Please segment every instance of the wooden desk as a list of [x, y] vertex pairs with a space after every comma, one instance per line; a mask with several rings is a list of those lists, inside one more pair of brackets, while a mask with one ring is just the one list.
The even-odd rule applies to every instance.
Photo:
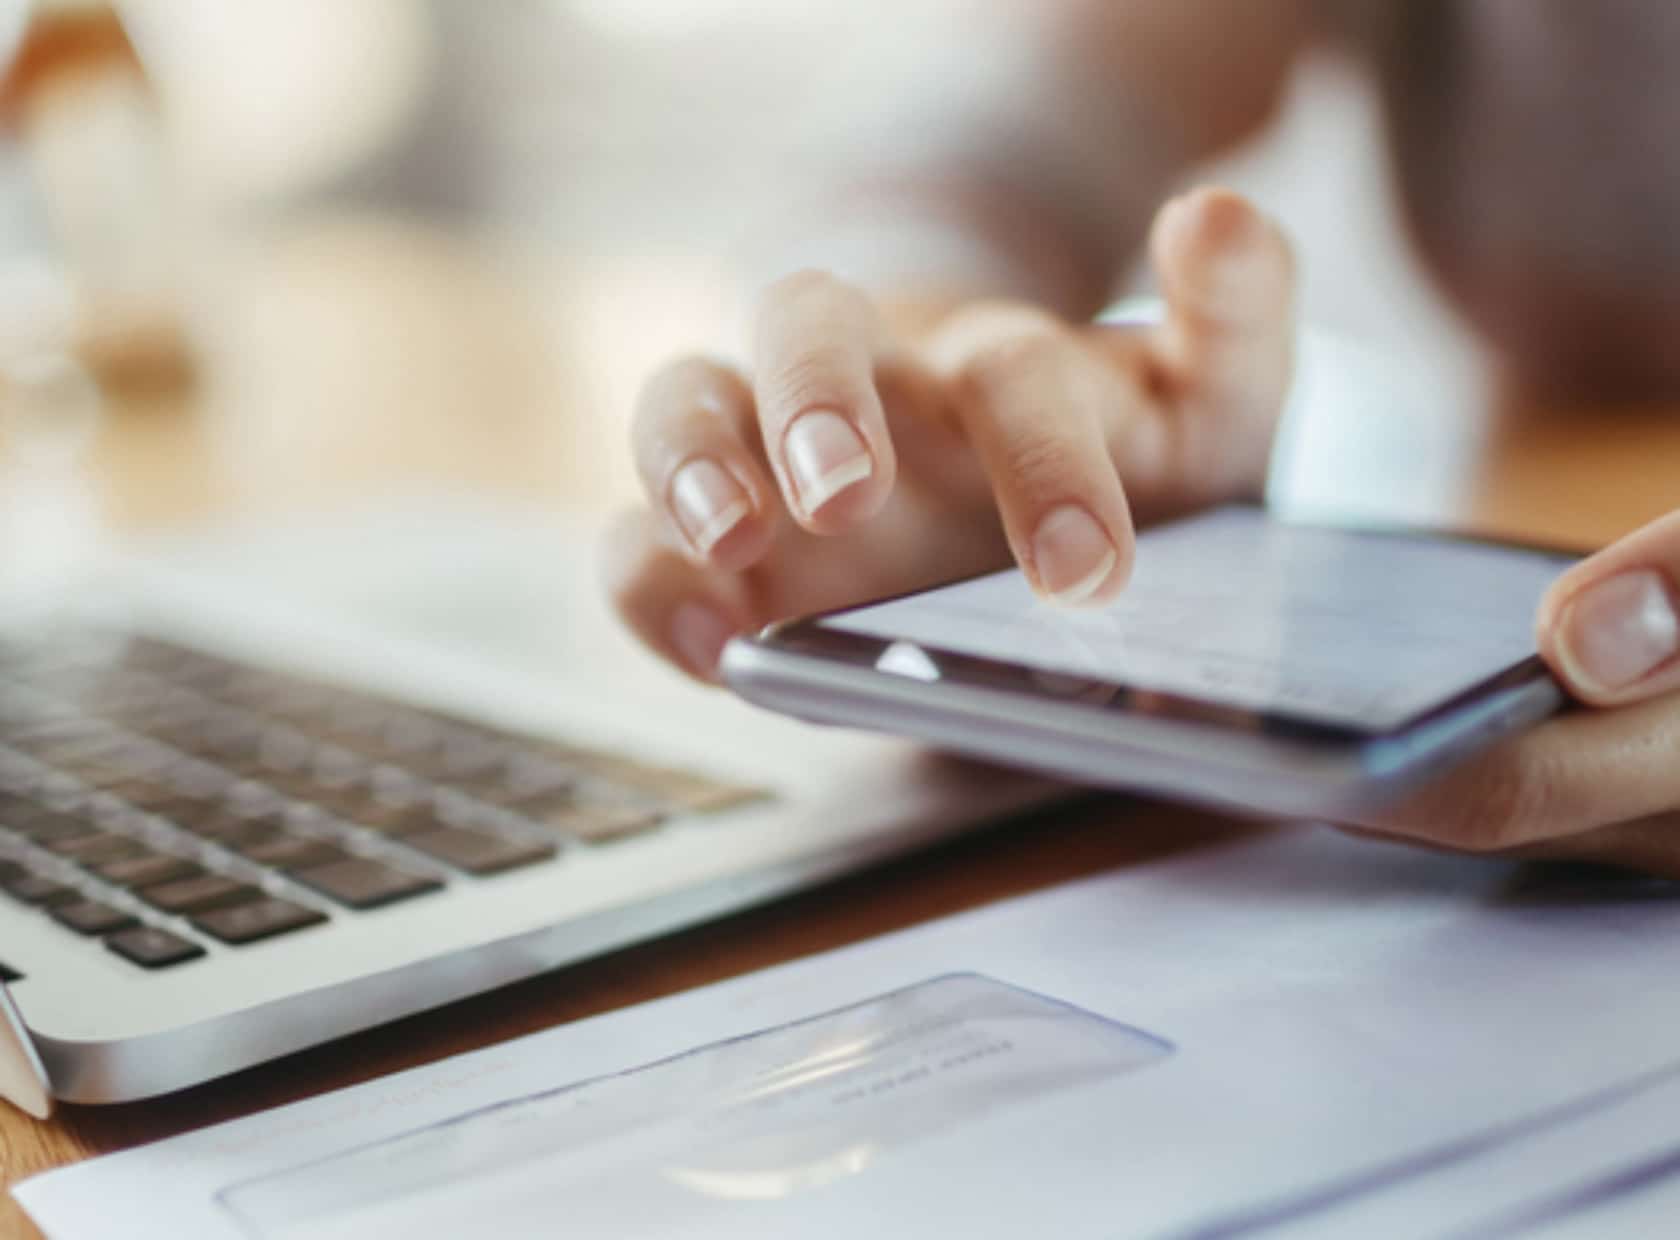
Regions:
[[[622, 493], [598, 461], [616, 446], [622, 428], [555, 416], [580, 389], [548, 364], [551, 355], [523, 305], [434, 237], [350, 221], [311, 237], [280, 280], [243, 303], [247, 333], [284, 344], [283, 357], [241, 355], [252, 339], [232, 339], [197, 394], [123, 399], [94, 454], [91, 472], [115, 525], [146, 528], [211, 512], [249, 510], [354, 494], [374, 480], [444, 478], [599, 505]], [[992, 829], [911, 859], [708, 926], [408, 1019], [166, 1098], [112, 1108], [66, 1107], [48, 1124], [0, 1107], [0, 1180], [6, 1184], [43, 1169], [269, 1107], [560, 1023], [657, 997], [1112, 867], [1131, 864], [1258, 829], [1190, 811], [1133, 800], [1103, 798]], [[1485, 529], [1573, 542], [1605, 540], [1680, 503], [1680, 417], [1658, 412], [1581, 416], [1507, 413], [1482, 437], [1460, 521]], [[36, 1234], [8, 1197], [0, 1201], [0, 1236]], [[347, 355], [359, 359], [352, 374], [322, 370]]]

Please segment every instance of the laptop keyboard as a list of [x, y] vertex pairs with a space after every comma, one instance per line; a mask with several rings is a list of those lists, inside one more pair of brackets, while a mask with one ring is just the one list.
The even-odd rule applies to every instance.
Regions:
[[179, 967], [216, 951], [310, 930], [535, 866], [563, 865], [575, 854], [764, 798], [765, 791], [586, 747], [527, 737], [148, 638], [104, 636], [48, 645], [0, 646], [0, 892], [75, 935], [93, 939], [141, 970]]

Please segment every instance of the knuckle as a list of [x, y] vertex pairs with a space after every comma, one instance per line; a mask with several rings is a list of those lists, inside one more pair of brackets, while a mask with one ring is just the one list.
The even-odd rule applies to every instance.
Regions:
[[993, 346], [1019, 340], [1059, 337], [1067, 333], [1066, 325], [1051, 312], [1033, 305], [993, 301], [980, 301], [965, 304], [945, 317], [934, 335], [940, 348], [955, 360], [955, 369], [961, 369], [967, 360]]
[[1067, 490], [1067, 483], [1079, 472], [1070, 446], [1065, 439], [1051, 434], [1032, 433], [1009, 436], [1001, 445], [1000, 464], [1005, 474], [1014, 485], [1030, 492], [1060, 493]]
[[982, 406], [1005, 393], [1018, 390], [1057, 365], [1064, 358], [1067, 342], [1059, 333], [1047, 330], [1034, 330], [1019, 333], [995, 335], [978, 343], [958, 365], [955, 377], [959, 392], [971, 403]]
[[853, 374], [855, 362], [849, 350], [837, 343], [825, 343], [809, 347], [780, 362], [761, 377], [768, 403], [777, 406], [777, 412], [790, 420], [799, 413], [815, 408], [848, 408], [858, 401], [858, 378]]
[[1056, 352], [1053, 340], [1045, 333], [1027, 333], [993, 339], [978, 347], [961, 368], [961, 375], [967, 381], [982, 388], [1008, 383], [1014, 376], [1043, 369]]
[[939, 334], [965, 340], [986, 340], [1002, 337], [1057, 333], [1065, 329], [1062, 320], [1046, 309], [1029, 303], [989, 300], [980, 300], [967, 303], [951, 312], [942, 322]]

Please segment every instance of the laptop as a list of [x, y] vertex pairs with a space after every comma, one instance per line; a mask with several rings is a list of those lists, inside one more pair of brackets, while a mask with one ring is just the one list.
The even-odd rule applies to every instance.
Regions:
[[592, 570], [593, 539], [561, 519], [469, 498], [432, 496], [311, 522], [196, 534], [110, 558], [67, 616], [0, 639], [0, 1095], [37, 1114], [53, 1102], [115, 1103], [155, 1096], [785, 894], [1062, 795], [1056, 785], [935, 755], [892, 740], [797, 725], [683, 680], [639, 650], [609, 614]]

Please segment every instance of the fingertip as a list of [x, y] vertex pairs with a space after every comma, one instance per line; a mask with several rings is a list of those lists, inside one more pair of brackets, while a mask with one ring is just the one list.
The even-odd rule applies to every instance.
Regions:
[[813, 533], [833, 535], [876, 513], [887, 500], [895, 474], [895, 457], [874, 370], [885, 346], [884, 327], [866, 294], [825, 272], [802, 271], [774, 283], [766, 292], [759, 306], [755, 336], [754, 389], [763, 436], [789, 511], [800, 525]]
[[1191, 191], [1170, 201], [1158, 215], [1150, 244], [1157, 271], [1170, 302], [1218, 321], [1274, 313], [1289, 301], [1294, 279], [1294, 254], [1283, 232], [1249, 200], [1230, 190], [1210, 186]]
[[752, 567], [763, 559], [775, 541], [770, 521], [754, 515], [748, 518], [713, 543], [705, 555], [705, 565], [724, 573], [740, 573]]
[[1262, 238], [1266, 222], [1260, 211], [1243, 196], [1222, 188], [1202, 187], [1178, 195], [1168, 201], [1157, 214], [1151, 238], [1162, 256], [1179, 264], [1192, 263], [1256, 244]]
[[1558, 654], [1558, 629], [1559, 619], [1568, 601], [1569, 595], [1567, 578], [1553, 583], [1543, 597], [1535, 615], [1533, 634], [1536, 651], [1560, 680], [1564, 680], [1567, 673], [1560, 665]]
[[685, 553], [697, 563], [732, 572], [748, 567], [760, 557], [771, 543], [771, 530], [761, 497], [768, 488], [752, 466], [740, 461], [724, 461], [711, 456], [699, 456], [685, 462], [673, 471], [665, 490], [665, 506]]
[[1028, 542], [1025, 570], [1039, 595], [1057, 606], [1075, 608], [1099, 605], [1115, 598], [1130, 576], [1132, 561], [1132, 541], [1129, 530], [1122, 534], [1108, 528], [1083, 504], [1067, 503], [1054, 508], [1039, 519]]
[[699, 681], [716, 684], [718, 660], [729, 638], [753, 627], [744, 600], [736, 597], [729, 579], [708, 576], [659, 538], [657, 520], [650, 510], [635, 510], [613, 521], [602, 540], [599, 568], [605, 588], [624, 622], [650, 649]]
[[663, 519], [671, 544], [698, 565], [739, 571], [764, 553], [772, 535], [777, 496], [754, 440], [757, 428], [750, 393], [739, 374], [706, 358], [686, 358], [662, 367], [645, 383], [637, 401], [632, 434], [637, 467], [646, 494]]
[[833, 534], [846, 530], [876, 514], [886, 501], [893, 481], [894, 463], [889, 445], [880, 444], [840, 411], [820, 407], [800, 414], [787, 425], [782, 444], [782, 460], [786, 478], [786, 496], [791, 512], [803, 527], [817, 534]]
[[1129, 525], [1116, 535], [1117, 560], [1113, 570], [1103, 592], [1098, 596], [1100, 601], [1108, 603], [1125, 591], [1131, 581], [1136, 567], [1136, 535]]
[[669, 627], [669, 641], [684, 669], [697, 679], [712, 684], [720, 683], [719, 668], [725, 645], [740, 631], [738, 626], [708, 601], [690, 600], [678, 604], [672, 612]]
[[1173, 200], [1173, 223], [1187, 240], [1203, 248], [1219, 249], [1251, 243], [1259, 238], [1265, 226], [1264, 216], [1246, 197], [1223, 187], [1209, 186], [1194, 189]]

